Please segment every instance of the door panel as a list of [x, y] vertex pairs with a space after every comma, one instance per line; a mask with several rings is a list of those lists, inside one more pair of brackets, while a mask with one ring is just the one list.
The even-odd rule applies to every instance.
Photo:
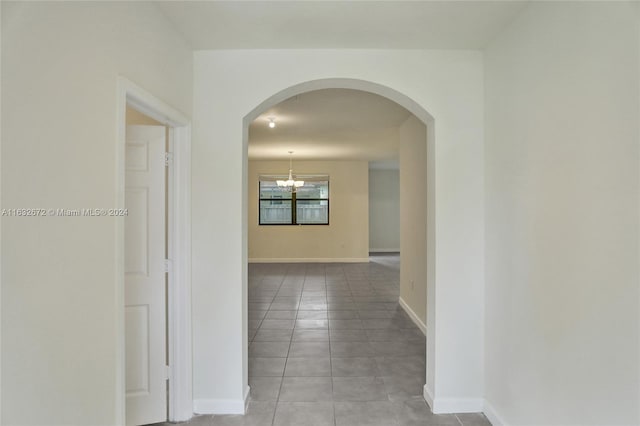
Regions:
[[125, 345], [126, 367], [126, 425], [140, 425], [166, 421], [167, 416], [166, 355], [166, 276], [164, 269], [166, 235], [165, 230], [165, 168], [164, 159], [166, 130], [161, 126], [127, 126], [126, 145], [125, 207], [129, 210], [125, 220]]
[[148, 224], [147, 222], [149, 214], [149, 193], [148, 188], [142, 187], [134, 187], [130, 186], [126, 188], [125, 200], [125, 204], [128, 210], [128, 214], [125, 220], [125, 243], [127, 252], [125, 258], [125, 272], [128, 276], [137, 275], [141, 277], [149, 277], [149, 246]]
[[141, 396], [150, 394], [149, 371], [149, 307], [148, 305], [126, 306], [125, 316], [127, 356], [126, 363], [127, 374], [126, 379], [126, 384], [127, 394], [131, 396]]

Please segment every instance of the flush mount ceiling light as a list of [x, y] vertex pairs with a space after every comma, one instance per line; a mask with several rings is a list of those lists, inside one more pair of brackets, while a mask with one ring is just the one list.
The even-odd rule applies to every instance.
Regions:
[[268, 125], [270, 129], [271, 127], [272, 129], [276, 127], [275, 119], [272, 117], [271, 117], [268, 119], [269, 121]]
[[304, 186], [304, 181], [300, 180], [294, 180], [292, 170], [292, 157], [293, 151], [288, 151], [290, 158], [290, 165], [289, 172], [287, 180], [277, 180], [277, 186], [289, 191], [296, 192], [297, 188]]

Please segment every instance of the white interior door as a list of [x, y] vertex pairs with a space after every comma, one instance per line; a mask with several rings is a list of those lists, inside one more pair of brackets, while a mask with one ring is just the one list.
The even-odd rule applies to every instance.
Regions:
[[165, 245], [166, 241], [165, 186], [165, 128], [161, 126], [127, 126], [126, 145], [125, 205], [128, 211], [125, 221], [125, 298], [126, 425], [139, 425], [166, 421], [167, 415], [166, 309]]

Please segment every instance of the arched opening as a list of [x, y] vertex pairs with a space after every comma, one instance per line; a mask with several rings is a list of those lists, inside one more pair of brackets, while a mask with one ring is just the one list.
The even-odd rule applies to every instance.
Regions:
[[[243, 253], [248, 253], [248, 233], [249, 209], [247, 201], [249, 197], [248, 185], [255, 185], [254, 181], [248, 182], [248, 165], [249, 125], [265, 111], [281, 102], [294, 96], [313, 91], [325, 89], [352, 89], [372, 93], [386, 98], [402, 106], [416, 117], [426, 128], [424, 142], [427, 155], [426, 178], [424, 185], [427, 200], [426, 215], [426, 232], [423, 236], [423, 240], [426, 247], [426, 259], [422, 259], [426, 266], [426, 313], [427, 335], [426, 366], [425, 389], [433, 389], [435, 368], [433, 354], [435, 350], [435, 339], [429, 339], [429, 328], [435, 315], [435, 221], [434, 217], [435, 205], [434, 162], [435, 144], [434, 119], [424, 108], [405, 95], [388, 87], [362, 80], [350, 79], [324, 79], [302, 83], [283, 90], [275, 94], [260, 104], [244, 117], [243, 124], [243, 183]], [[248, 381], [249, 336], [245, 336], [243, 350], [244, 375], [245, 385]], [[245, 291], [243, 303], [244, 307], [243, 315], [246, 322], [248, 313], [248, 296]], [[244, 278], [248, 276], [248, 271], [244, 270]]]

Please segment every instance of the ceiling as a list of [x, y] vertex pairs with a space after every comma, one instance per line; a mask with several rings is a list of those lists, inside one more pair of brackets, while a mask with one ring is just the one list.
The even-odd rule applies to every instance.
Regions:
[[[528, 2], [517, 0], [486, 1], [482, 0], [408, 1], [270, 1], [237, 1], [155, 1], [157, 7], [186, 39], [194, 50], [223, 49], [359, 48], [398, 49], [482, 49], [519, 14]], [[288, 157], [288, 151], [294, 151], [294, 160], [311, 159], [357, 159], [370, 161], [371, 167], [397, 168], [398, 128], [411, 113], [388, 99], [366, 92], [341, 89], [329, 89], [302, 94], [282, 102], [264, 113], [251, 124], [249, 136], [249, 159], [283, 159]], [[277, 123], [275, 130], [268, 127], [268, 117], [274, 117]]]
[[[282, 159], [288, 157], [288, 151], [294, 151], [294, 159], [353, 160], [363, 160], [374, 161], [398, 159], [398, 128], [412, 114], [395, 102], [381, 96], [367, 92], [349, 89], [324, 89], [304, 93], [285, 100], [264, 112], [249, 126], [249, 144], [248, 153], [250, 159]], [[272, 129], [268, 126], [270, 117], [274, 119], [276, 127]]]
[[480, 0], [470, 1], [449, 0], [445, 1], [241, 1], [156, 1], [157, 6], [178, 31], [182, 33], [195, 50], [214, 49], [314, 48], [447, 49], [482, 49], [525, 7], [526, 1], [515, 0], [487, 1]]

